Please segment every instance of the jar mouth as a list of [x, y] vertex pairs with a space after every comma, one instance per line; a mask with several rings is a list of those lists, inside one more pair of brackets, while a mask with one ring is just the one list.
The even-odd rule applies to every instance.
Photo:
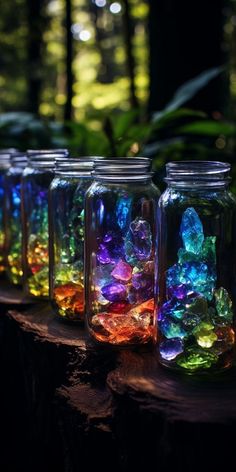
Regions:
[[115, 179], [127, 179], [129, 180], [138, 178], [139, 179], [152, 176], [151, 167], [152, 163], [151, 159], [142, 157], [134, 157], [136, 158], [128, 157], [130, 158], [105, 159], [101, 161], [94, 163], [94, 173], [95, 178], [106, 179], [112, 180]]
[[42, 157], [45, 155], [49, 156], [50, 155], [55, 155], [53, 154], [60, 156], [69, 156], [69, 152], [68, 149], [42, 149], [36, 150], [30, 149], [28, 150], [27, 151], [27, 155], [29, 158], [38, 157]]
[[1, 149], [0, 152], [0, 168], [3, 169], [9, 169], [10, 165], [11, 153], [16, 150], [12, 148], [8, 148], [10, 149]]
[[10, 162], [12, 167], [24, 168], [26, 167], [28, 163], [28, 159], [26, 154], [24, 153], [18, 152], [14, 152], [10, 157]]
[[171, 162], [166, 164], [166, 172], [167, 174], [164, 180], [169, 184], [175, 184], [179, 186], [186, 186], [188, 183], [195, 187], [198, 186], [223, 186], [229, 183], [231, 179], [229, 176], [229, 173], [231, 169], [231, 165], [227, 162], [213, 161], [185, 161]]
[[72, 157], [63, 157], [59, 156], [55, 158], [56, 166], [56, 172], [60, 173], [67, 172], [77, 173], [87, 171], [92, 172], [92, 171], [94, 167], [94, 162], [99, 161], [97, 160], [105, 159], [101, 156], [94, 156]]

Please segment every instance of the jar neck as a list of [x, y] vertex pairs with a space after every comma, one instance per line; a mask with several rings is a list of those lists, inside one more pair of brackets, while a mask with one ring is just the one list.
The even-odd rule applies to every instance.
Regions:
[[130, 157], [128, 158], [106, 159], [102, 160], [104, 161], [94, 163], [94, 178], [99, 181], [116, 182], [144, 182], [151, 179], [152, 175], [151, 168], [151, 160], [147, 158], [138, 157], [134, 158]]
[[169, 188], [170, 187], [188, 191], [197, 191], [201, 189], [220, 190], [227, 189], [231, 180], [229, 174], [231, 167], [229, 163], [226, 163], [214, 161], [181, 161], [177, 162], [171, 162], [166, 165], [166, 171], [167, 175], [165, 180]]

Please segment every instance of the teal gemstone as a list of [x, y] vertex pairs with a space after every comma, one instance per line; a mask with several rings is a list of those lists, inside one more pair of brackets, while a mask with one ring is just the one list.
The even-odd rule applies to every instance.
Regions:
[[197, 213], [194, 208], [190, 207], [185, 210], [183, 214], [182, 219], [180, 230], [180, 234], [182, 238], [185, 250], [191, 252], [198, 255], [201, 250], [202, 246], [204, 240], [203, 227], [202, 223]]

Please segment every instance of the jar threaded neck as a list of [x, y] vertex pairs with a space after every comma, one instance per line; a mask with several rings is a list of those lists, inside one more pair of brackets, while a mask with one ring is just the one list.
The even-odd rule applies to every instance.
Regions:
[[174, 185], [180, 187], [186, 187], [191, 186], [192, 188], [199, 187], [220, 187], [227, 186], [231, 180], [229, 174], [232, 166], [228, 163], [216, 161], [192, 161], [187, 161], [169, 162], [166, 166], [166, 175], [165, 182], [170, 185]]

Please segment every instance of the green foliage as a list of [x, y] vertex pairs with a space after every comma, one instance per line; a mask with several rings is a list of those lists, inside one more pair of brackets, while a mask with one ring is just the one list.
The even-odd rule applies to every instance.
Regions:
[[[68, 147], [72, 155], [84, 156], [89, 155], [101, 155], [109, 157], [144, 155], [153, 158], [155, 170], [161, 175], [164, 164], [170, 160], [187, 159], [212, 159], [227, 160], [234, 164], [233, 151], [234, 140], [236, 133], [236, 125], [227, 121], [210, 119], [205, 113], [185, 108], [175, 109], [173, 104], [178, 102], [172, 99], [172, 107], [168, 106], [161, 112], [155, 115], [154, 119], [144, 122], [140, 121], [140, 110], [131, 110], [121, 113], [112, 113], [102, 122], [98, 130], [92, 129], [86, 124], [74, 122], [67, 122], [63, 124], [53, 121], [39, 119], [28, 113], [7, 113], [0, 115], [0, 147], [16, 147], [21, 149], [50, 147], [55, 148]], [[198, 92], [200, 84], [205, 84], [216, 75], [217, 70], [219, 74], [222, 69], [218, 68], [210, 73], [206, 72], [196, 79], [189, 82], [187, 86], [183, 86], [176, 92], [175, 97], [182, 96], [182, 104], [184, 95], [186, 103], [193, 95], [193, 91]], [[236, 169], [233, 168], [233, 174], [236, 173]]]

